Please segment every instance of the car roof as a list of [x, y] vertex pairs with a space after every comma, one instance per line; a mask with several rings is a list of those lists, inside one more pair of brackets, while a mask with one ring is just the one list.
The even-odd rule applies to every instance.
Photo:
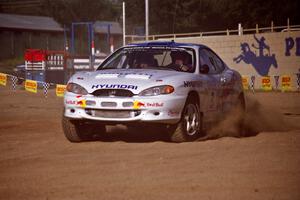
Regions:
[[133, 43], [126, 46], [130, 46], [135, 47], [133, 46], [140, 47], [152, 47], [150, 46], [161, 47], [159, 46], [164, 47], [180, 47], [187, 46], [194, 47], [196, 46], [200, 48], [207, 48], [207, 46], [201, 44], [187, 43], [179, 43], [172, 41], [156, 41], [152, 42], [137, 43]]

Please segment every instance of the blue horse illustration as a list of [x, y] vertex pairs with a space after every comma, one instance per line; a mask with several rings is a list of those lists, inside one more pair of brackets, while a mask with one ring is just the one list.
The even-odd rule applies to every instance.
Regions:
[[[251, 64], [255, 69], [259, 75], [263, 76], [267, 76], [272, 65], [276, 68], [278, 67], [277, 62], [275, 56], [275, 54], [270, 55], [270, 48], [269, 46], [265, 44], [265, 38], [263, 37], [259, 40], [254, 34], [254, 39], [255, 39], [259, 46], [257, 48], [253, 43], [252, 46], [254, 48], [259, 49], [259, 55], [257, 56], [251, 49], [248, 43], [241, 43], [241, 49], [242, 53], [238, 56], [232, 59], [237, 63], [239, 63], [243, 61], [247, 64]], [[264, 49], [267, 49], [268, 51], [265, 55], [264, 53]]]

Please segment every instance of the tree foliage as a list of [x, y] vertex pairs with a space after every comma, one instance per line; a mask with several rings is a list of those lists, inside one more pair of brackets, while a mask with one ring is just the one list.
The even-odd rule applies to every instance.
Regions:
[[[254, 0], [250, 1], [246, 0], [235, 0], [237, 1], [228, 0], [149, 0], [149, 18], [150, 34], [178, 33], [195, 32], [220, 30], [231, 29], [237, 29], [238, 23], [242, 23], [244, 28], [254, 28], [257, 23], [260, 26], [270, 26], [272, 20], [275, 25], [287, 25], [287, 18], [289, 18], [291, 24], [300, 24], [300, 0], [287, 0], [284, 2], [269, 0]], [[144, 17], [145, 14], [144, 9], [145, 5], [143, 0], [125, 0], [126, 4], [126, 17], [127, 23], [130, 27], [127, 32], [132, 30], [132, 26], [144, 26]]]
[[99, 1], [93, 0], [43, 0], [43, 6], [44, 14], [55, 18], [59, 22], [63, 24], [70, 24], [73, 22], [85, 22], [101, 20], [106, 21], [117, 20], [120, 14], [120, 10], [114, 6], [109, 0], [103, 0]]
[[[180, 33], [208, 31], [231, 29], [237, 29], [237, 24], [241, 22], [244, 28], [254, 28], [257, 23], [260, 26], [270, 26], [272, 20], [275, 26], [282, 26], [287, 24], [287, 18], [290, 18], [290, 24], [300, 24], [300, 0], [294, 0], [277, 1], [271, 0], [212, 0], [149, 0], [149, 26], [150, 34]], [[121, 23], [122, 9], [122, 5], [123, 0], [41, 0], [32, 5], [41, 5], [41, 8], [31, 7], [27, 6], [26, 14], [32, 10], [32, 15], [46, 15], [52, 17], [62, 24], [71, 24], [72, 22], [101, 20], [118, 21]], [[126, 4], [126, 34], [134, 34], [136, 27], [140, 27], [144, 30], [145, 20], [145, 0], [124, 0]], [[8, 0], [11, 2], [18, 2], [18, 9], [22, 0]], [[3, 11], [0, 2], [0, 12]], [[17, 12], [17, 9], [11, 9]]]

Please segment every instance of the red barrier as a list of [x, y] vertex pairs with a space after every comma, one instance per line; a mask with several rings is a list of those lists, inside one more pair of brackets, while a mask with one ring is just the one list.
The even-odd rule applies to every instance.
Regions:
[[25, 51], [25, 55], [24, 57], [25, 61], [35, 62], [39, 62], [47, 60], [46, 59], [46, 52], [45, 50], [35, 49], [28, 49]]

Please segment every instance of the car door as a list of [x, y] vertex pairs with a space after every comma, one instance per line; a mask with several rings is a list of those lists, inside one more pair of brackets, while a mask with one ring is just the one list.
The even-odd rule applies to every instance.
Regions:
[[232, 70], [225, 66], [225, 64], [221, 59], [221, 58], [216, 55], [213, 51], [209, 50], [208, 52], [211, 62], [210, 62], [212, 66], [210, 66], [214, 72], [215, 78], [218, 79], [218, 83], [217, 94], [218, 98], [217, 103], [218, 101], [217, 109], [221, 115], [226, 112], [230, 110], [235, 102], [232, 100], [236, 98], [234, 95], [237, 93], [234, 90], [234, 85], [235, 87], [237, 77], [233, 70]]
[[233, 106], [234, 106], [236, 97], [238, 94], [235, 90], [235, 86], [238, 79], [238, 78], [235, 72], [232, 70], [228, 68], [226, 68], [221, 74], [221, 83], [222, 93], [221, 91], [222, 109], [223, 113], [230, 111]]
[[219, 66], [218, 68], [219, 62], [218, 57], [211, 50], [207, 48], [205, 48], [200, 50], [199, 54], [200, 58], [200, 67], [206, 65], [207, 65], [209, 69], [207, 73], [203, 74], [202, 75], [205, 80], [205, 86], [204, 86], [206, 90], [204, 99], [200, 100], [202, 101], [200, 102], [204, 104], [203, 109], [205, 116], [205, 120], [210, 121], [215, 121], [219, 119], [220, 115], [220, 110], [222, 106], [221, 95], [221, 74]]

